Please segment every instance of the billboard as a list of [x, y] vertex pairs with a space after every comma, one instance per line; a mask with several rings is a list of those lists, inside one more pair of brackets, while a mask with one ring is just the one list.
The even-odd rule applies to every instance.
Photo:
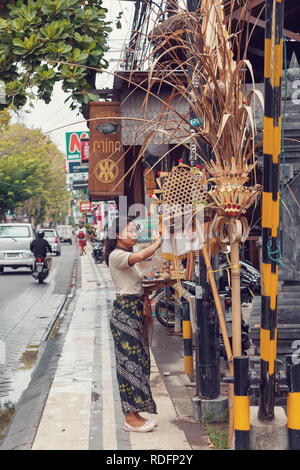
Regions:
[[89, 132], [87, 131], [83, 131], [79, 132], [67, 132], [66, 135], [66, 157], [68, 161], [71, 160], [81, 160], [81, 139], [88, 139], [89, 137]]

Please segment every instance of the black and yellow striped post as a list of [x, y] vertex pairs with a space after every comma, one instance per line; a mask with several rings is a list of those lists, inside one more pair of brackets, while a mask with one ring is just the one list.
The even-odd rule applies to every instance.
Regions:
[[200, 272], [199, 273], [198, 285], [196, 285], [196, 293], [195, 297], [196, 309], [196, 389], [197, 395], [207, 399], [216, 399], [220, 393], [220, 381], [219, 358], [217, 347], [218, 337], [218, 323], [216, 313], [213, 308], [211, 289], [207, 279], [207, 270], [205, 261], [203, 256], [200, 256], [199, 263]]
[[264, 156], [262, 210], [262, 295], [260, 345], [261, 373], [259, 410], [259, 418], [265, 420], [274, 418], [275, 384], [275, 365], [277, 350], [277, 303], [279, 246], [278, 239], [279, 235], [280, 195], [279, 191], [281, 140], [281, 80], [283, 68], [283, 16], [284, 4], [283, 0], [266, 0], [265, 17], [265, 100], [263, 150]]
[[233, 358], [234, 372], [234, 421], [235, 443], [235, 450], [249, 450], [250, 432], [250, 401], [249, 390], [250, 386], [249, 373], [249, 358], [246, 356], [238, 356]]
[[292, 354], [287, 356], [286, 370], [287, 382], [289, 389], [287, 400], [287, 408], [288, 428], [289, 450], [300, 450], [300, 367], [299, 358], [294, 358]]
[[182, 327], [184, 346], [184, 367], [185, 373], [191, 378], [193, 374], [193, 359], [192, 338], [192, 328], [190, 314], [190, 308], [188, 300], [182, 300]]

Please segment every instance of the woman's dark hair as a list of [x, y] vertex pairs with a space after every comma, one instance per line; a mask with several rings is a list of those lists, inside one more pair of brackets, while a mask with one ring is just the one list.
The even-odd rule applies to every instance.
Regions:
[[110, 228], [109, 228], [107, 236], [105, 240], [104, 255], [104, 260], [108, 267], [109, 265], [109, 257], [111, 253], [116, 247], [116, 245], [118, 240], [116, 236], [120, 234], [126, 227], [129, 223], [136, 219], [136, 217], [132, 217], [128, 216], [126, 217], [122, 216], [124, 217], [118, 217], [114, 219]]

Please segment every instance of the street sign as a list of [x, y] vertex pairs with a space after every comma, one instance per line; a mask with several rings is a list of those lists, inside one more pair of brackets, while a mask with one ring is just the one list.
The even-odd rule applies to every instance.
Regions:
[[80, 160], [76, 160], [78, 161], [69, 161], [68, 164], [68, 170], [70, 174], [77, 173], [88, 173], [88, 165], [82, 165]]
[[71, 160], [81, 160], [81, 139], [88, 139], [89, 137], [89, 132], [87, 131], [84, 131], [80, 132], [67, 132], [66, 135], [66, 156], [68, 161]]
[[200, 118], [192, 118], [194, 119], [190, 119], [190, 122], [191, 126], [199, 128], [203, 125], [203, 120]]
[[79, 180], [84, 181], [88, 181], [88, 174], [86, 173], [75, 173], [70, 175], [70, 180], [73, 181], [77, 181]]
[[80, 180], [78, 181], [73, 181], [73, 190], [85, 190], [88, 186], [88, 181]]

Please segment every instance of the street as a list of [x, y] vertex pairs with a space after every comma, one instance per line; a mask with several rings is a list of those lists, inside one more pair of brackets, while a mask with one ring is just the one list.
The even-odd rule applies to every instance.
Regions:
[[[1, 289], [2, 327], [1, 339], [7, 343], [7, 367], [3, 368], [1, 376], [2, 405], [11, 401], [16, 407], [9, 407], [5, 417], [8, 427], [3, 426], [3, 438], [0, 443], [1, 450], [12, 449], [82, 449], [105, 450], [114, 449], [127, 450], [150, 449], [209, 449], [206, 429], [194, 421], [191, 400], [194, 394], [194, 387], [184, 375], [182, 338], [156, 322], [151, 355], [151, 379], [153, 392], [158, 408], [160, 425], [147, 439], [137, 433], [130, 435], [124, 431], [116, 375], [113, 341], [109, 331], [109, 318], [115, 293], [107, 267], [103, 264], [95, 265], [89, 246], [87, 255], [77, 258], [75, 248], [62, 246], [62, 256], [53, 258], [53, 270], [47, 284], [43, 285], [33, 282], [29, 274], [8, 273], [0, 278], [10, 294], [12, 289], [10, 278], [14, 280], [19, 289], [19, 293], [14, 300], [6, 302]], [[65, 296], [71, 276], [74, 257], [76, 264], [76, 281], [68, 296], [68, 300], [64, 307], [57, 334], [48, 335], [50, 325], [52, 326]], [[14, 308], [17, 313], [11, 320], [9, 313]]]
[[55, 318], [69, 288], [74, 261], [75, 251], [75, 244], [62, 246], [61, 256], [53, 256], [53, 264], [49, 275], [44, 284], [39, 284], [31, 275], [29, 269], [21, 269], [15, 270], [7, 268], [0, 277], [0, 339], [1, 343], [0, 378], [0, 405], [8, 402], [17, 403], [21, 394], [28, 384], [32, 370], [37, 358], [39, 345], [51, 326]]

